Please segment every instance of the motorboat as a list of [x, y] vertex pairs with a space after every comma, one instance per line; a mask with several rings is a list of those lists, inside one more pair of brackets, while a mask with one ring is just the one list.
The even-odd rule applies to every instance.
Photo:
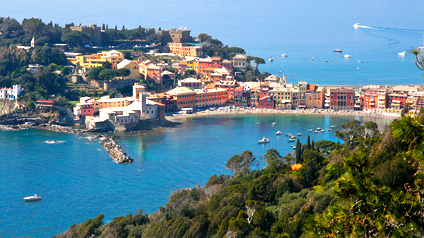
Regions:
[[277, 131], [276, 134], [277, 135], [282, 135], [282, 132], [281, 131]]
[[296, 140], [297, 139], [291, 138], [287, 141], [291, 142], [295, 142]]
[[326, 59], [325, 62], [328, 62], [330, 60]]
[[311, 57], [311, 60], [314, 60], [314, 57]]
[[360, 23], [357, 23], [353, 24], [354, 29], [358, 29], [360, 27]]
[[261, 123], [257, 122], [256, 121], [256, 125], [259, 125]]
[[331, 129], [328, 129], [328, 131], [332, 131], [334, 129], [329, 128]]
[[297, 136], [293, 136], [295, 135], [291, 136], [291, 139], [297, 139]]
[[276, 122], [272, 122], [272, 126], [275, 126], [276, 124]]
[[58, 142], [55, 140], [48, 140], [46, 141], [45, 142], [45, 143], [50, 144], [55, 144]]
[[363, 63], [363, 61], [361, 60], [356, 61], [359, 63]]
[[343, 52], [341, 51], [343, 50], [338, 48], [333, 50], [335, 51], [333, 52], [339, 53]]
[[406, 56], [406, 52], [401, 52], [397, 54], [399, 55], [397, 56], [401, 57], [405, 57]]
[[330, 125], [331, 128], [335, 128], [335, 125]]
[[358, 67], [355, 69], [359, 70], [362, 69]]
[[288, 57], [286, 56], [288, 55], [283, 53], [281, 56], [284, 58]]
[[274, 60], [274, 59], [275, 58], [271, 57], [268, 59], [270, 62]]
[[290, 147], [294, 147], [294, 145], [290, 145]]
[[264, 137], [262, 139], [258, 141], [259, 144], [263, 144], [271, 142], [270, 141], [268, 138]]
[[316, 131], [314, 131], [315, 134], [319, 132], [317, 129]]
[[334, 59], [330, 59], [330, 61], [334, 61]]
[[32, 196], [24, 197], [24, 201], [27, 202], [34, 202], [39, 201], [41, 200], [41, 196], [40, 196], [36, 194], [35, 194]]
[[297, 136], [302, 136], [302, 133], [298, 133]]
[[344, 58], [351, 58], [351, 55], [347, 54], [346, 55], [345, 53]]
[[292, 137], [292, 133], [288, 133], [290, 134], [286, 134], [286, 136], [291, 137]]
[[317, 130], [319, 131], [323, 128], [318, 127], [317, 126]]
[[309, 129], [308, 132], [312, 132], [313, 130], [314, 129]]

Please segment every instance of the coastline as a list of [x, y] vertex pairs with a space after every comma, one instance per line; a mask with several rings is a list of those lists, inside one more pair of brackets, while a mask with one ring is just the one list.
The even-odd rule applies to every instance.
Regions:
[[394, 114], [396, 113], [389, 114], [385, 114], [372, 112], [358, 111], [336, 111], [328, 109], [320, 110], [309, 109], [299, 110], [265, 109], [224, 109], [220, 108], [213, 111], [210, 110], [197, 112], [190, 114], [175, 114], [172, 116], [167, 116], [166, 119], [172, 121], [180, 122], [186, 119], [191, 118], [211, 116], [239, 115], [258, 115], [277, 114], [300, 115], [321, 115], [344, 116], [364, 116], [378, 118], [396, 119], [396, 118], [400, 117], [400, 114]]

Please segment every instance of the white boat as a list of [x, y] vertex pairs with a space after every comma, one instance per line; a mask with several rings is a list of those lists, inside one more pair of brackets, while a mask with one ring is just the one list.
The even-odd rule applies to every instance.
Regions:
[[311, 57], [311, 60], [314, 60], [314, 57]]
[[314, 133], [318, 133], [320, 131], [315, 130], [317, 131], [314, 131]]
[[281, 131], [277, 131], [276, 134], [277, 135], [281, 135], [283, 133]]
[[354, 29], [358, 29], [360, 26], [360, 24], [358, 23], [354, 23], [356, 24], [353, 24]]
[[286, 134], [286, 136], [291, 137], [292, 137], [292, 133], [288, 133], [290, 134]]
[[48, 144], [54, 144], [58, 142], [55, 140], [48, 140], [46, 141], [44, 142]]
[[298, 136], [293, 136], [295, 135], [291, 136], [291, 139], [296, 139], [297, 137]]
[[331, 128], [335, 128], [335, 126], [334, 125], [330, 125]]
[[292, 142], [294, 142], [297, 141], [293, 138], [291, 138], [287, 141]]
[[272, 122], [272, 126], [275, 126], [276, 124], [276, 122]]
[[320, 130], [322, 129], [319, 127], [317, 127], [318, 132]]
[[275, 58], [271, 57], [268, 59], [270, 62], [274, 60], [274, 59]]
[[331, 129], [328, 129], [328, 131], [332, 131], [334, 129], [329, 128]]
[[268, 138], [264, 137], [262, 139], [258, 141], [259, 144], [263, 144], [271, 142], [270, 141]]
[[362, 69], [358, 67], [355, 69], [359, 70]]
[[294, 147], [294, 145], [290, 145], [290, 147]]
[[256, 121], [256, 125], [259, 125], [261, 123], [257, 122]]
[[345, 53], [344, 58], [351, 58], [351, 55], [347, 54], [346, 55]]
[[406, 52], [401, 52], [397, 54], [399, 55], [397, 56], [401, 57], [405, 57], [406, 56]]
[[335, 51], [333, 52], [339, 53], [343, 52], [341, 51], [343, 50], [338, 48], [333, 50]]
[[308, 132], [312, 132], [313, 130], [314, 129], [309, 129]]
[[287, 54], [282, 53], [284, 54], [280, 55], [284, 58], [287, 57]]
[[302, 136], [302, 133], [298, 133], [297, 136]]
[[363, 63], [363, 61], [361, 60], [356, 61], [359, 63]]
[[39, 201], [41, 200], [41, 196], [40, 196], [36, 194], [35, 195], [26, 197], [24, 197], [24, 201], [27, 202], [32, 202]]

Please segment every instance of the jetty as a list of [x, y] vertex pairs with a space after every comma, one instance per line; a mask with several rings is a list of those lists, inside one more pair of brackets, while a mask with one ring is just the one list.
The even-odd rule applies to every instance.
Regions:
[[109, 136], [105, 136], [101, 138], [100, 137], [100, 142], [105, 149], [114, 161], [115, 162], [119, 164], [129, 164], [133, 163], [134, 160], [127, 155], [123, 150], [121, 146], [113, 137]]

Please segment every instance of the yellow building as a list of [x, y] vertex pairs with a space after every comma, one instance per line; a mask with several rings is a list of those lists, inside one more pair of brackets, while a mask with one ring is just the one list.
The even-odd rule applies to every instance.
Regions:
[[192, 70], [196, 71], [197, 74], [199, 71], [199, 61], [197, 60], [189, 60], [191, 61], [186, 61], [187, 69], [188, 70]]
[[140, 77], [140, 73], [139, 66], [137, 63], [137, 62], [125, 59], [124, 60], [120, 62], [117, 66], [117, 69], [121, 69], [124, 68], [131, 70], [129, 71], [131, 72], [129, 76], [125, 77], [127, 79], [139, 79]]
[[198, 57], [203, 55], [203, 50], [202, 46], [193, 46], [189, 45], [186, 43], [168, 43], [168, 46], [171, 53], [182, 56], [194, 57]]
[[291, 109], [293, 105], [293, 96], [291, 88], [275, 88], [269, 91], [270, 96], [274, 99], [275, 103], [275, 108], [287, 109]]
[[123, 60], [124, 60], [124, 56], [121, 52], [114, 50], [111, 51], [98, 53], [97, 54], [85, 55], [71, 56], [67, 58], [73, 65], [78, 65], [79, 67], [90, 68], [97, 67], [101, 67], [104, 62], [109, 61], [112, 65], [112, 69], [117, 69], [117, 65]]

